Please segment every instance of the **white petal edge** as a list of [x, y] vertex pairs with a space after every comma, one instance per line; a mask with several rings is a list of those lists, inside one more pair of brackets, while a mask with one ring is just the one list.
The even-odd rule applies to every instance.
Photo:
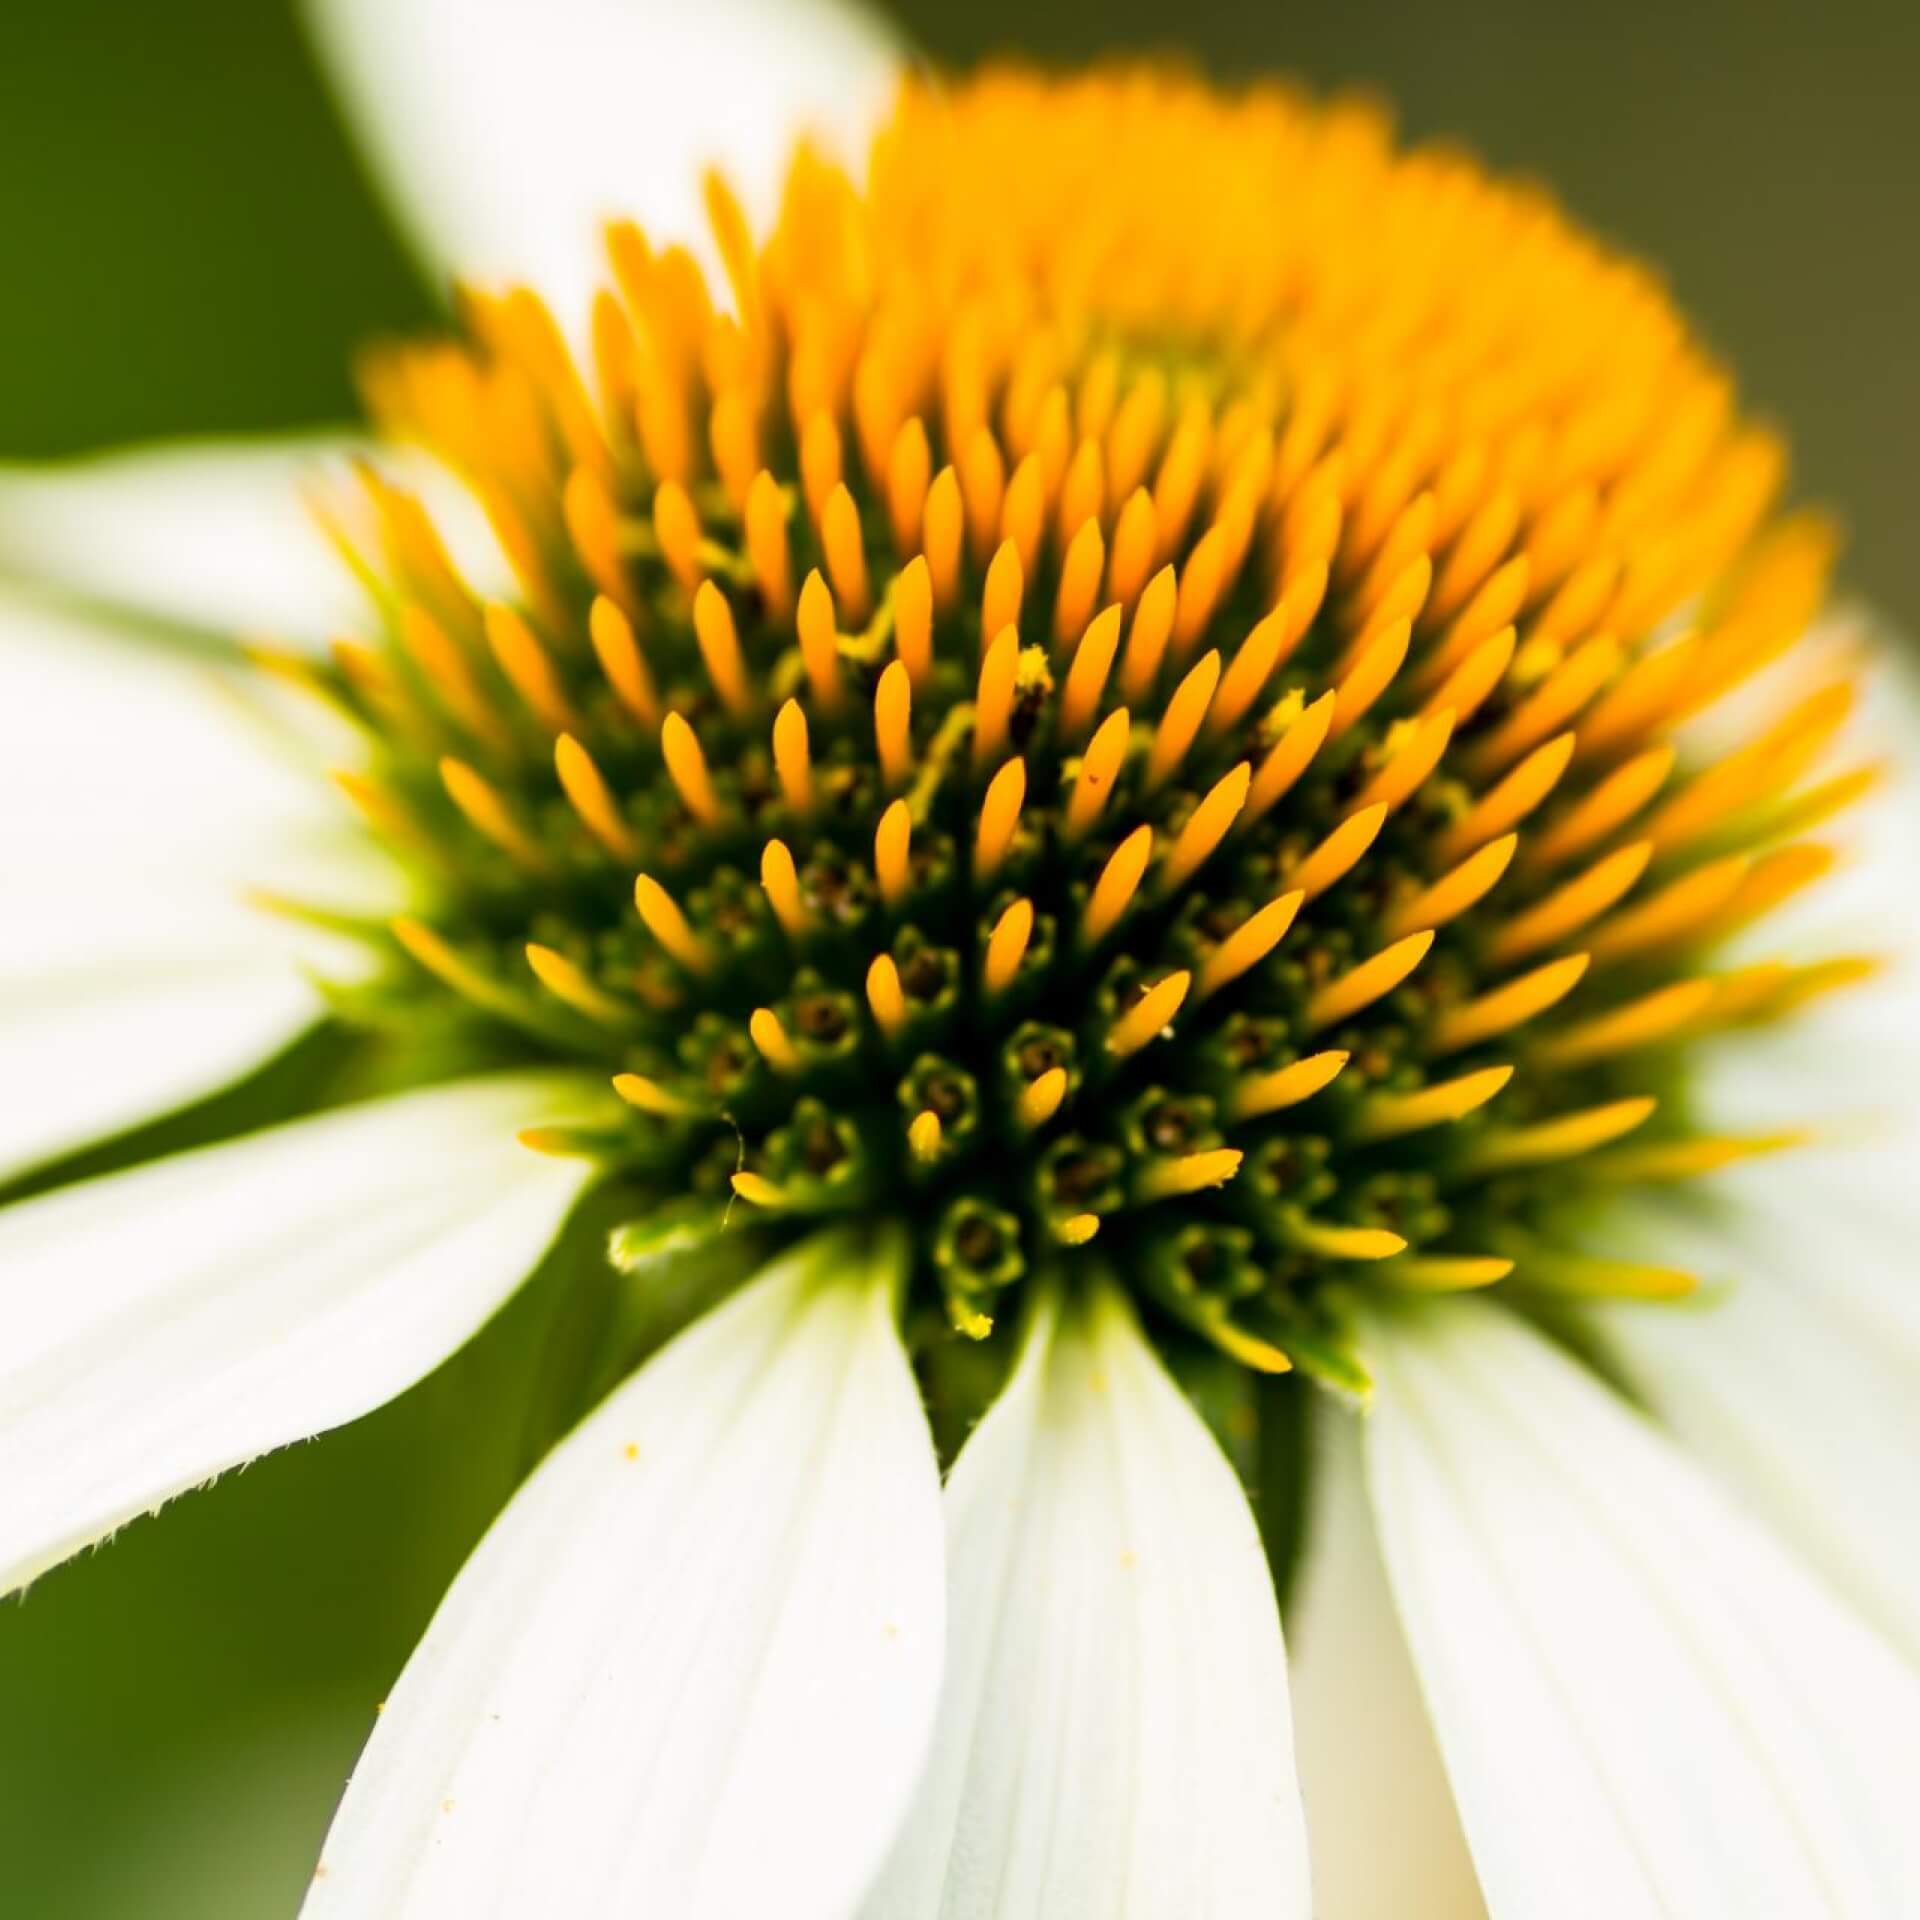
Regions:
[[319, 1015], [320, 1001], [302, 965], [349, 979], [367, 965], [363, 951], [246, 904], [243, 891], [255, 885], [350, 911], [391, 912], [406, 898], [395, 871], [355, 828], [310, 743], [232, 664], [182, 648], [145, 644], [32, 601], [0, 594], [0, 816], [7, 820], [7, 937], [0, 945], [0, 1030], [8, 1082], [0, 1110], [0, 1178], [222, 1086], [290, 1041]]
[[1179, 1914], [1183, 1920], [1304, 1919], [1310, 1911], [1305, 1831], [1293, 1766], [1284, 1646], [1267, 1564], [1243, 1492], [1219, 1447], [1147, 1346], [1123, 1301], [1107, 1291], [1061, 1320], [1043, 1303], [1012, 1380], [959, 1455], [946, 1492], [951, 1628], [939, 1734], [918, 1801], [865, 1920], [1098, 1920]]
[[1314, 1419], [1310, 1503], [1303, 1554], [1287, 1616], [1295, 1748], [1310, 1835], [1316, 1920], [1486, 1920], [1486, 1909], [1394, 1606], [1369, 1508], [1361, 1458], [1361, 1417], [1323, 1395]]
[[1393, 1589], [1493, 1920], [1672, 1920], [1896, 1920], [1919, 1909], [1920, 1677], [1722, 1496], [1703, 1474], [1580, 1367], [1498, 1307], [1454, 1301], [1370, 1321], [1368, 1350], [1378, 1389], [1367, 1438], [1368, 1480]]
[[[1644, 1201], [1621, 1211], [1616, 1240], [1629, 1253], [1689, 1267], [1705, 1282], [1701, 1296], [1683, 1303], [1609, 1305], [1591, 1310], [1590, 1323], [1636, 1391], [1693, 1452], [1707, 1460], [1915, 1663], [1920, 1666], [1920, 1300], [1920, 1220], [1899, 1217], [1906, 1187], [1851, 1192], [1841, 1183], [1845, 1156], [1787, 1155], [1733, 1193], [1723, 1191], [1692, 1205]], [[1909, 1324], [1878, 1308], [1906, 1296]]]
[[883, 27], [861, 8], [826, 0], [544, 0], [306, 0], [306, 15], [365, 149], [423, 259], [440, 274], [535, 285], [577, 341], [601, 274], [600, 227], [609, 216], [635, 217], [657, 241], [692, 243], [724, 298], [700, 198], [703, 170], [721, 165], [753, 220], [770, 218], [793, 142], [804, 131], [853, 162], [890, 98], [900, 56]]
[[9, 1591], [168, 1499], [264, 1452], [354, 1419], [410, 1386], [466, 1341], [520, 1284], [556, 1233], [589, 1175], [583, 1163], [543, 1158], [517, 1144], [516, 1128], [566, 1112], [579, 1081], [517, 1074], [457, 1083], [356, 1105], [58, 1191], [0, 1214], [0, 1592]]
[[311, 1920], [646, 1913], [691, 1920], [835, 1920], [851, 1911], [881, 1861], [923, 1761], [939, 1693], [944, 1606], [938, 1475], [919, 1395], [894, 1323], [898, 1252], [839, 1234], [801, 1247], [691, 1328], [611, 1395], [526, 1483], [463, 1569], [385, 1707], [339, 1812], [303, 1912]]
[[79, 597], [99, 606], [217, 634], [313, 645], [366, 628], [372, 609], [354, 574], [312, 510], [316, 498], [345, 514], [360, 501], [349, 463], [370, 458], [388, 478], [418, 495], [433, 516], [453, 558], [479, 592], [503, 591], [512, 576], [476, 498], [439, 462], [423, 452], [338, 433], [297, 437], [170, 442], [46, 464], [0, 464], [0, 573]]

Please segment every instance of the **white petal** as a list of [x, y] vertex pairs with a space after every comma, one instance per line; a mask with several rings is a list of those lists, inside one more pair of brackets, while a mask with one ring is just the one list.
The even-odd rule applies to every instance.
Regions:
[[[1831, 1170], [1789, 1154], [1735, 1200], [1722, 1193], [1719, 1205], [1642, 1204], [1618, 1235], [1629, 1251], [1693, 1268], [1708, 1285], [1699, 1299], [1676, 1305], [1611, 1305], [1593, 1312], [1593, 1324], [1638, 1392], [1685, 1443], [1724, 1472], [1766, 1519], [1803, 1552], [1916, 1663], [1920, 1663], [1920, 1300], [1919, 1220], [1899, 1218], [1900, 1193], [1848, 1195], [1832, 1183]], [[1878, 1306], [1904, 1296], [1910, 1308], [1907, 1325]]]
[[543, 0], [308, 0], [308, 16], [362, 139], [421, 255], [439, 271], [487, 281], [515, 279], [537, 286], [576, 335], [600, 276], [599, 228], [608, 216], [634, 216], [659, 240], [691, 242], [706, 254], [700, 177], [714, 163], [724, 168], [752, 218], [768, 218], [796, 135], [813, 132], [852, 161], [890, 96], [898, 57], [881, 25], [862, 10], [826, 0]]
[[1328, 1398], [1316, 1421], [1309, 1523], [1288, 1624], [1295, 1744], [1311, 1843], [1316, 1920], [1485, 1920], [1486, 1911], [1389, 1589], [1364, 1485], [1358, 1416]]
[[1008, 1920], [1179, 1915], [1184, 1920], [1288, 1919], [1310, 1913], [1305, 1838], [1291, 1751], [1284, 1651], [1268, 1567], [1241, 1489], [1219, 1447], [1157, 1361], [1119, 1299], [1106, 1294], [1057, 1325], [1043, 1307], [1011, 1383], [962, 1451], [946, 1494], [952, 1623], [939, 1735], [915, 1811], [866, 1914], [870, 1920]]
[[1385, 1559], [1491, 1913], [1499, 1920], [1710, 1920], [1893, 1920], [1919, 1911], [1920, 1678], [1742, 1516], [1668, 1443], [1571, 1360], [1496, 1307], [1460, 1301], [1372, 1322], [1369, 1354], [1379, 1385], [1368, 1441], [1369, 1476]]
[[937, 1701], [944, 1625], [938, 1477], [918, 1393], [893, 1322], [897, 1253], [840, 1235], [805, 1246], [673, 1342], [563, 1442], [516, 1497], [463, 1570], [386, 1706], [339, 1813], [304, 1912], [309, 1916], [674, 1916], [674, 1920], [837, 1920], [853, 1907], [883, 1856], [922, 1763]]
[[53, 1193], [0, 1213], [0, 1593], [10, 1590], [164, 1500], [265, 1451], [352, 1420], [406, 1388], [462, 1344], [520, 1284], [566, 1216], [587, 1175], [582, 1163], [545, 1159], [517, 1145], [516, 1128], [551, 1117], [578, 1083], [524, 1074], [461, 1083], [351, 1107]]
[[0, 817], [7, 821], [6, 938], [0, 945], [0, 1028], [8, 1082], [0, 1110], [0, 1174], [17, 1170], [221, 1085], [294, 1038], [320, 1010], [303, 961], [343, 978], [366, 962], [356, 948], [297, 932], [290, 923], [244, 904], [243, 890], [253, 884], [339, 908], [382, 912], [402, 902], [392, 869], [358, 836], [317, 761], [231, 666], [178, 649], [139, 645], [47, 608], [0, 597]]
[[479, 505], [443, 466], [423, 453], [369, 444], [344, 435], [175, 443], [43, 465], [0, 465], [0, 571], [138, 615], [223, 634], [317, 644], [368, 625], [369, 605], [349, 566], [327, 538], [308, 504], [317, 491], [328, 500], [357, 497], [347, 463], [369, 454], [394, 481], [418, 493], [475, 587], [495, 591], [509, 576]]

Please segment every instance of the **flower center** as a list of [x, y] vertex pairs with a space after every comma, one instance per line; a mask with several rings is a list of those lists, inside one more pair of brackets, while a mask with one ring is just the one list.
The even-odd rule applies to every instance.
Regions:
[[1697, 1138], [1682, 1099], [1685, 1048], [1706, 1032], [1774, 1016], [1851, 969], [1711, 968], [1711, 949], [1825, 867], [1803, 830], [1852, 796], [1864, 776], [1806, 780], [1849, 708], [1846, 682], [1810, 686], [1717, 760], [1680, 751], [1677, 730], [1791, 645], [1823, 596], [1830, 540], [1814, 520], [1770, 518], [1785, 463], [1644, 272], [1573, 230], [1549, 201], [1441, 150], [1398, 154], [1372, 109], [1122, 71], [1062, 82], [1006, 72], [903, 94], [862, 189], [803, 149], [764, 244], [718, 180], [708, 197], [731, 310], [719, 311], [692, 256], [616, 225], [584, 375], [532, 294], [466, 297], [467, 339], [376, 356], [366, 386], [382, 426], [435, 447], [480, 493], [520, 583], [511, 600], [477, 600], [414, 500], [369, 476], [386, 629], [339, 651], [327, 679], [376, 743], [349, 791], [425, 875], [431, 906], [391, 929], [409, 960], [383, 991], [458, 1002], [486, 1032], [605, 1066], [631, 1113], [591, 1148], [666, 1194], [782, 1219], [888, 1210], [920, 1223], [918, 1283], [964, 1334], [983, 1335], [1021, 1278], [1057, 1261], [1108, 1259], [1158, 1308], [1254, 1366], [1326, 1365], [1337, 1284], [1677, 1292], [1686, 1276], [1570, 1255], [1563, 1227], [1586, 1197], [1774, 1143]]

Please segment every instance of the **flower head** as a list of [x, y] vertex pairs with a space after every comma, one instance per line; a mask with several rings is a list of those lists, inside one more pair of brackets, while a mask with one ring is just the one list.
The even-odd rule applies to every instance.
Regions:
[[584, 373], [532, 291], [465, 295], [463, 340], [379, 352], [365, 377], [376, 420], [442, 455], [483, 499], [516, 584], [491, 600], [465, 584], [417, 502], [370, 473], [373, 537], [355, 556], [385, 596], [384, 632], [337, 648], [325, 685], [376, 742], [347, 785], [383, 837], [427, 872], [429, 905], [393, 926], [419, 977], [377, 993], [458, 998], [554, 1057], [600, 1061], [636, 1117], [580, 1146], [686, 1200], [677, 1230], [718, 1229], [734, 1199], [782, 1223], [889, 1214], [914, 1226], [914, 1292], [983, 1338], [1029, 1276], [1092, 1261], [1241, 1361], [1361, 1379], [1329, 1301], [1347, 1283], [1430, 1291], [1524, 1281], [1576, 1293], [1670, 1294], [1691, 1284], [1671, 1268], [1575, 1255], [1566, 1236], [1595, 1194], [1783, 1144], [1704, 1132], [1684, 1098], [1688, 1046], [1844, 983], [1863, 961], [1715, 970], [1712, 951], [1830, 863], [1806, 831], [1864, 787], [1870, 768], [1807, 784], [1856, 697], [1843, 667], [1712, 754], [1675, 744], [1682, 726], [1791, 648], [1822, 597], [1832, 542], [1817, 518], [1772, 516], [1785, 462], [1644, 271], [1594, 245], [1542, 198], [1446, 153], [1396, 154], [1375, 112], [1123, 69], [1068, 81], [1007, 72], [903, 94], [864, 190], [803, 148], [763, 240], [717, 174], [706, 197], [725, 282], [617, 223]]
[[[308, 734], [278, 710], [271, 789], [237, 747], [189, 844], [270, 819], [259, 904], [326, 943], [330, 1019], [381, 1039], [407, 1088], [0, 1213], [0, 1251], [26, 1302], [0, 1382], [0, 1566], [15, 1585], [212, 1472], [377, 1405], [460, 1343], [508, 1295], [589, 1185], [624, 1209], [608, 1251], [658, 1323], [478, 1546], [383, 1713], [315, 1876], [311, 1912], [855, 1915], [1457, 1913], [1908, 1912], [1920, 1573], [1895, 1477], [1916, 1446], [1900, 1205], [1873, 1169], [1912, 1147], [1910, 1074], [1868, 1071], [1829, 1000], [1897, 1053], [1914, 1002], [1878, 951], [1914, 931], [1895, 886], [1913, 831], [1866, 746], [1902, 698], [1865, 642], [1821, 619], [1834, 542], [1819, 517], [1780, 509], [1785, 457], [1646, 271], [1455, 152], [1398, 149], [1376, 109], [1137, 67], [902, 82], [863, 171], [799, 143], [768, 220], [707, 173], [704, 239], [613, 221], [597, 292], [469, 284], [450, 338], [378, 348], [363, 369], [378, 442], [316, 508], [366, 608], [327, 651], [254, 644], [247, 698], [296, 686], [349, 723], [337, 782], [380, 850], [381, 887], [311, 858], [309, 811], [278, 799]], [[65, 858], [36, 877], [56, 975], [105, 946]], [[1816, 1580], [1603, 1382], [1615, 1371], [1822, 1569]], [[1892, 1146], [1836, 1149], [1818, 1080], [1894, 1096]], [[1844, 832], [1886, 842], [1854, 869], [1867, 940], [1810, 936]], [[145, 713], [74, 635], [57, 723]], [[253, 1046], [290, 1014], [254, 992], [260, 948], [216, 946]], [[1705, 1174], [1736, 1202], [1731, 1231], [1653, 1193]], [[138, 834], [119, 817], [88, 845], [139, 899]], [[63, 509], [34, 481], [8, 523], [51, 552]], [[1849, 1194], [1850, 1273], [1818, 1255], [1828, 1183]], [[1279, 1603], [1303, 1641], [1290, 1702]], [[155, 1088], [192, 1084], [178, 1044]]]

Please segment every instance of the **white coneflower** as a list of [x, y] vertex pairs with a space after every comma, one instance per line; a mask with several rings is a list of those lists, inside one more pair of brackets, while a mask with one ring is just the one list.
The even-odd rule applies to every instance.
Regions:
[[[529, 10], [337, 0], [320, 24], [406, 214], [463, 281], [455, 336], [368, 359], [372, 439], [308, 528], [290, 504], [297, 454], [176, 454], [0, 483], [0, 547], [85, 608], [9, 599], [1, 790], [23, 857], [10, 900], [7, 1161], [22, 1170], [223, 1082], [321, 1016], [376, 1037], [403, 1090], [40, 1195], [0, 1212], [0, 1575], [13, 1587], [214, 1473], [367, 1412], [439, 1363], [509, 1296], [590, 1186], [640, 1195], [608, 1253], [630, 1282], [725, 1296], [613, 1389], [534, 1473], [464, 1568], [382, 1713], [315, 1873], [310, 1915], [1032, 1916], [1904, 1916], [1920, 1909], [1920, 1559], [1915, 1268], [1914, 706], [1893, 662], [1824, 609], [1832, 541], [1818, 517], [1778, 509], [1785, 458], [1644, 271], [1453, 151], [1397, 151], [1376, 109], [1144, 68], [910, 80], [856, 23], [727, 3], [649, 21], [589, 0]], [[182, 630], [143, 647], [105, 633], [108, 604]]]

